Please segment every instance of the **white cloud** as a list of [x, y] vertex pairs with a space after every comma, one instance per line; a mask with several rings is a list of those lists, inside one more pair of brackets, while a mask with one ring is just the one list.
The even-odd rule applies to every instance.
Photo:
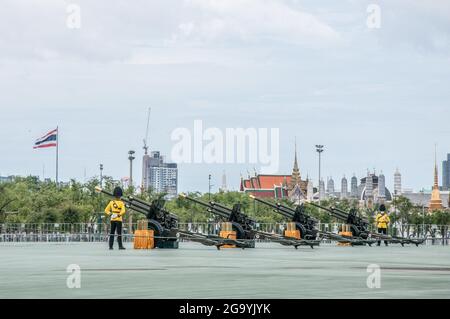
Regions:
[[296, 7], [290, 6], [286, 2], [278, 0], [231, 0], [227, 1], [215, 0], [185, 0], [185, 7], [193, 11], [193, 17], [184, 20], [178, 27], [178, 31], [174, 36], [174, 40], [180, 41], [192, 41], [201, 45], [209, 42], [226, 43], [259, 43], [267, 41], [272, 41], [291, 44], [298, 44], [308, 46], [322, 46], [336, 43], [340, 37], [338, 32], [315, 16]]

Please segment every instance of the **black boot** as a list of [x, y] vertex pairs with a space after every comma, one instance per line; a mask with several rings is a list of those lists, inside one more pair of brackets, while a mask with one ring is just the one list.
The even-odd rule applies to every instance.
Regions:
[[122, 241], [122, 237], [121, 234], [119, 234], [117, 239], [119, 246], [119, 250], [125, 250], [125, 246], [124, 248]]
[[113, 250], [114, 242], [114, 235], [110, 235], [109, 240], [109, 250]]

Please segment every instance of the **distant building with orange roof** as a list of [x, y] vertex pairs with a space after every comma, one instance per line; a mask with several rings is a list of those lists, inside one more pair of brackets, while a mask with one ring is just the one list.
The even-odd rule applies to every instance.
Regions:
[[250, 194], [256, 197], [265, 198], [274, 198], [278, 199], [285, 198], [289, 198], [294, 201], [299, 201], [307, 198], [307, 188], [308, 182], [301, 179], [301, 177], [297, 157], [297, 151], [295, 146], [295, 157], [293, 171], [291, 175], [279, 175], [257, 174], [256, 171], [254, 176], [249, 175], [247, 179], [241, 178], [240, 191]]

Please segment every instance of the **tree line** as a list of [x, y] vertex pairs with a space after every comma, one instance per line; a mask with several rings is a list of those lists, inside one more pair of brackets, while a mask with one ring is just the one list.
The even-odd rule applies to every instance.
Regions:
[[[74, 180], [58, 185], [49, 181], [42, 182], [36, 177], [30, 176], [28, 177], [15, 177], [13, 181], [0, 184], [0, 223], [84, 223], [98, 221], [103, 215], [104, 208], [110, 199], [106, 196], [95, 192], [95, 187], [101, 184], [96, 177], [84, 183]], [[187, 195], [206, 201], [212, 200], [230, 207], [239, 202], [243, 211], [261, 223], [273, 223], [286, 221], [281, 215], [275, 214], [270, 207], [257, 203], [246, 194], [239, 192], [220, 192], [212, 194], [203, 194], [199, 192], [194, 192]], [[432, 214], [423, 211], [423, 207], [413, 205], [409, 199], [400, 196], [393, 201], [388, 208], [393, 211], [390, 215], [392, 223], [398, 221], [402, 224], [418, 225], [425, 224], [450, 225], [450, 214], [448, 210], [437, 211]], [[214, 216], [206, 212], [204, 208], [192, 202], [178, 198], [166, 201], [165, 208], [178, 216], [181, 223], [196, 222], [210, 222], [215, 221]], [[353, 207], [358, 209], [359, 213], [373, 223], [378, 206], [372, 209], [360, 208], [357, 200], [345, 199], [327, 199], [320, 202], [323, 206], [328, 207], [333, 206], [346, 211]], [[324, 211], [310, 205], [306, 205], [306, 213], [325, 223], [336, 221]], [[149, 190], [135, 196], [147, 201], [164, 197], [165, 194], [158, 194]], [[110, 191], [114, 188], [115, 183], [112, 177], [104, 176], [102, 184], [105, 189]], [[138, 213], [130, 212], [135, 220], [146, 217]], [[126, 196], [136, 192], [131, 187], [124, 190]], [[285, 205], [293, 207], [294, 206], [287, 198], [280, 201]]]

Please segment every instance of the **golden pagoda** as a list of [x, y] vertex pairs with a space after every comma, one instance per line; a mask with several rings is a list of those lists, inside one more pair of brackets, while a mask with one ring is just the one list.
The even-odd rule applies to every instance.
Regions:
[[300, 184], [301, 180], [301, 176], [298, 163], [297, 154], [297, 145], [295, 142], [295, 156], [293, 169], [292, 174], [290, 189], [293, 189], [295, 186]]
[[288, 188], [288, 195], [291, 199], [293, 201], [300, 205], [300, 198], [306, 199], [307, 193], [307, 181], [303, 181], [301, 178], [301, 175], [298, 163], [297, 148], [296, 138], [295, 141], [295, 153], [294, 164], [293, 169]]
[[434, 181], [434, 185], [432, 190], [431, 199], [429, 203], [429, 212], [442, 209], [444, 208], [442, 204], [442, 200], [440, 197], [440, 192], [438, 182], [438, 172], [436, 156], [435, 154], [435, 162]]

